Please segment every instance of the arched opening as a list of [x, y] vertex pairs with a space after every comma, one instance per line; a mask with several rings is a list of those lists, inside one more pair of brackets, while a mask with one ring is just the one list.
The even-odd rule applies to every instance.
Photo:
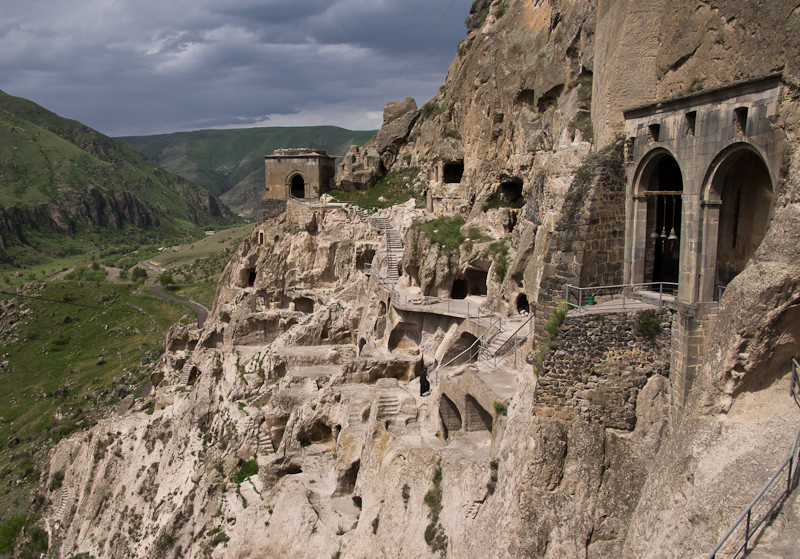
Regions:
[[498, 192], [500, 198], [505, 202], [513, 205], [517, 207], [521, 207], [525, 204], [525, 200], [522, 195], [523, 187], [523, 181], [519, 178], [515, 177], [501, 183]]
[[443, 169], [443, 183], [460, 183], [464, 172], [464, 165], [463, 161], [454, 161], [456, 162], [445, 163]]
[[[352, 493], [354, 491], [360, 467], [360, 460], [356, 459], [346, 470], [338, 472], [338, 478], [336, 484], [335, 495], [343, 495]], [[355, 496], [354, 500], [358, 498]]]
[[464, 427], [466, 431], [475, 431], [486, 430], [491, 432], [492, 428], [492, 416], [479, 404], [475, 398], [468, 394], [465, 398], [465, 413], [466, 419]]
[[467, 280], [462, 278], [454, 280], [453, 285], [451, 291], [451, 299], [465, 299], [469, 293], [469, 286]]
[[439, 407], [439, 413], [442, 423], [444, 431], [444, 438], [447, 439], [450, 433], [456, 431], [460, 431], [462, 427], [462, 420], [461, 415], [455, 403], [444, 394], [442, 394]]
[[487, 284], [488, 272], [481, 270], [467, 270], [464, 275], [467, 282], [469, 295], [483, 296], [487, 295]]
[[321, 421], [316, 421], [309, 426], [303, 426], [298, 434], [297, 439], [302, 446], [307, 446], [311, 444], [320, 444], [333, 442], [333, 436], [331, 428], [328, 425]]
[[305, 297], [301, 297], [293, 300], [295, 310], [304, 313], [309, 314], [314, 311], [314, 302], [312, 299]]
[[643, 178], [641, 189], [646, 196], [647, 204], [645, 251], [644, 282], [661, 282], [678, 283], [680, 266], [680, 248], [683, 180], [680, 168], [676, 160], [670, 155], [664, 154], [653, 162], [648, 176]]
[[526, 294], [520, 293], [517, 297], [516, 302], [517, 313], [521, 314], [526, 315], [530, 313], [530, 306]]
[[389, 351], [393, 351], [397, 349], [404, 349], [413, 350], [419, 347], [420, 335], [419, 328], [417, 325], [409, 323], [400, 323], [395, 328], [390, 335], [388, 343], [388, 347]]
[[758, 155], [748, 149], [741, 149], [731, 154], [721, 165], [713, 184], [714, 192], [720, 196], [717, 243], [715, 286], [726, 287], [733, 278], [743, 270], [764, 238], [769, 221], [773, 192], [772, 182], [767, 167]]
[[473, 361], [477, 359], [478, 349], [475, 343], [477, 341], [477, 337], [469, 332], [462, 332], [458, 338], [450, 347], [447, 351], [442, 360], [443, 363], [446, 363], [463, 353], [468, 349], [472, 347], [472, 353], [463, 355], [459, 361], [462, 363], [469, 361]]
[[187, 380], [187, 385], [193, 385], [195, 384], [200, 373], [196, 366], [192, 366], [189, 376]]
[[259, 241], [258, 241], [260, 245], [264, 245], [265, 243], [265, 238], [264, 233], [262, 230], [258, 235]]
[[253, 287], [255, 282], [256, 278], [257, 275], [255, 270], [249, 270], [248, 273], [248, 278], [247, 283], [248, 287]]
[[356, 268], [359, 270], [364, 270], [366, 264], [371, 264], [374, 258], [375, 254], [375, 250], [372, 248], [365, 248], [357, 253], [356, 260]]
[[305, 198], [305, 182], [302, 176], [297, 174], [292, 177], [291, 182], [291, 196], [298, 198]]

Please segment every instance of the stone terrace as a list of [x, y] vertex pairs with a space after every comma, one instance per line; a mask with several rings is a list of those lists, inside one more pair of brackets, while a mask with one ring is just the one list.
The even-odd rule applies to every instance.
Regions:
[[665, 307], [653, 311], [661, 322], [660, 332], [651, 340], [642, 334], [637, 326], [641, 312], [634, 312], [582, 315], [569, 314], [562, 326], [554, 348], [549, 350], [541, 367], [532, 410], [535, 415], [556, 417], [568, 420], [580, 418], [614, 428], [632, 430], [635, 426], [635, 408], [638, 392], [653, 374], [669, 377], [669, 355], [672, 312]]

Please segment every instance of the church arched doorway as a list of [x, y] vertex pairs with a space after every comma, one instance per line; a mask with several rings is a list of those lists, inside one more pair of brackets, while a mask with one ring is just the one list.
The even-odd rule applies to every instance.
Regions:
[[291, 195], [296, 198], [305, 198], [305, 182], [302, 176], [297, 174], [292, 177], [291, 182]]

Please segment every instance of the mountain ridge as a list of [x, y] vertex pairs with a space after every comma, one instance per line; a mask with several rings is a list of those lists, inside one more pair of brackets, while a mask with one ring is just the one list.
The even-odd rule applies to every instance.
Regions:
[[[0, 92], [0, 260], [18, 268], [42, 262], [43, 244], [76, 245], [66, 248], [74, 254], [83, 250], [75, 236], [83, 236], [83, 243], [95, 244], [133, 235], [143, 244], [146, 240], [175, 239], [201, 234], [203, 228], [226, 222], [233, 215], [215, 196], [180, 176], [167, 172], [136, 148], [108, 137], [74, 120], [64, 118], [26, 99]], [[123, 234], [109, 234], [109, 229]], [[64, 233], [73, 237], [64, 240]]]

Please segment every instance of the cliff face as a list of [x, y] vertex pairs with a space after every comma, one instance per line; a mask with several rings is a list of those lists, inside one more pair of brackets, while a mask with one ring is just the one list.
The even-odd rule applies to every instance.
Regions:
[[[364, 187], [382, 170], [417, 167], [427, 209], [409, 203], [368, 217], [352, 208], [291, 203], [283, 216], [264, 223], [240, 247], [220, 281], [212, 315], [204, 328], [172, 327], [150, 399], [57, 447], [49, 474], [64, 473], [64, 490], [49, 493], [48, 526], [57, 553], [112, 557], [129, 549], [134, 555], [264, 557], [704, 557], [789, 452], [800, 413], [788, 395], [790, 358], [799, 355], [800, 158], [796, 155], [798, 121], [793, 40], [767, 33], [772, 27], [794, 32], [797, 17], [786, 1], [752, 10], [747, 2], [586, 2], [475, 2], [469, 30], [439, 95], [418, 109], [412, 100], [388, 105], [381, 135], [346, 157], [339, 179], [346, 188]], [[623, 109], [684, 91], [777, 71], [784, 71], [784, 89], [773, 124], [785, 131], [787, 160], [775, 182], [768, 228], [752, 259], [715, 303], [697, 377], [684, 397], [677, 388], [676, 338], [700, 308], [671, 303], [646, 314], [629, 308], [604, 314], [569, 314], [560, 329], [549, 318], [568, 281], [620, 278], [626, 210], [625, 144], [611, 141], [623, 128]], [[530, 314], [536, 315], [536, 345], [531, 334], [511, 359], [487, 365], [486, 356], [461, 353], [500, 320], [511, 334]], [[771, 557], [792, 557], [800, 508], [795, 494], [785, 501], [757, 547]], [[421, 370], [428, 364], [433, 393], [421, 397]], [[400, 277], [392, 290], [385, 285], [395, 270]], [[497, 359], [498, 345], [483, 348]]]

